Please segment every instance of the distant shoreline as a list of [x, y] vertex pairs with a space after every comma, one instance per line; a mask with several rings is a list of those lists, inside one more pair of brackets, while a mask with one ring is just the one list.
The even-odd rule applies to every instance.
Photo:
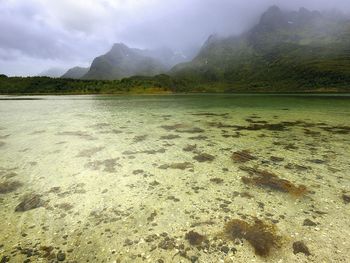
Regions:
[[173, 96], [180, 95], [178, 96], [191, 95], [271, 95], [275, 96], [286, 95], [286, 96], [291, 95], [291, 96], [296, 95], [340, 95], [350, 96], [350, 92], [344, 91], [334, 92], [336, 91], [326, 91], [322, 92], [318, 91], [313, 91], [291, 92], [276, 92], [272, 91], [250, 92], [245, 91], [243, 92], [186, 92], [172, 93], [168, 92], [160, 93], [16, 93], [0, 94], [0, 96], [14, 97], [23, 96]]

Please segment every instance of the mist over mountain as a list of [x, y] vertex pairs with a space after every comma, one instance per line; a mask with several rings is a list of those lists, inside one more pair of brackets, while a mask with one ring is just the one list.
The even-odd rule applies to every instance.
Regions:
[[90, 68], [78, 67], [74, 67], [70, 69], [67, 72], [61, 76], [61, 78], [74, 79], [80, 79], [85, 75], [87, 74]]
[[105, 54], [94, 59], [89, 70], [86, 75], [83, 76], [84, 79], [100, 79], [109, 80], [118, 79], [135, 75], [139, 75], [146, 76], [156, 75], [166, 71], [166, 67], [159, 61], [153, 58], [144, 55], [142, 50], [130, 48], [124, 44], [120, 43], [118, 44], [114, 44], [111, 50]]
[[44, 71], [38, 74], [37, 76], [42, 76], [56, 78], [60, 77], [64, 72], [65, 70], [62, 68], [51, 68], [49, 69]]
[[[104, 55], [96, 57], [93, 61], [90, 68], [84, 73], [84, 70], [78, 69], [71, 69], [69, 73], [62, 76], [62, 78], [68, 78], [72, 75], [76, 78], [110, 80], [119, 79], [135, 75], [146, 76], [151, 76], [166, 72], [179, 63], [189, 61], [193, 58], [197, 51], [193, 49], [189, 50], [186, 54], [182, 52], [175, 52], [168, 48], [162, 48], [150, 50], [148, 49], [142, 50], [144, 49], [130, 48], [122, 43], [117, 43]], [[79, 74], [78, 71], [84, 74]]]
[[316, 85], [328, 86], [340, 82], [344, 83], [350, 79], [350, 51], [349, 47], [350, 39], [350, 20], [343, 16], [337, 16], [330, 13], [326, 14], [301, 8], [297, 11], [284, 11], [275, 5], [262, 14], [258, 23], [251, 29], [238, 36], [224, 37], [213, 35], [208, 38], [198, 55], [190, 62], [177, 65], [170, 72], [174, 76], [196, 82], [209, 83], [227, 82], [233, 87], [266, 88], [270, 86], [280, 86], [291, 85], [295, 88]]

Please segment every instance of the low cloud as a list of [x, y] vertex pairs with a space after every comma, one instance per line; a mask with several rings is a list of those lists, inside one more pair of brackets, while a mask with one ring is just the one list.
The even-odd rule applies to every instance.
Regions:
[[181, 50], [194, 46], [200, 46], [212, 32], [224, 35], [237, 34], [247, 29], [257, 22], [260, 14], [270, 5], [276, 4], [285, 9], [297, 9], [302, 6], [311, 9], [323, 10], [336, 9], [346, 12], [350, 11], [350, 2], [342, 0], [297, 0], [293, 1], [281, 0], [219, 0], [81, 0], [73, 1], [69, 0], [0, 0], [0, 73], [11, 75], [34, 75], [51, 67], [63, 67], [67, 68], [76, 65], [88, 65], [94, 57], [107, 51], [114, 42], [123, 42], [130, 46], [144, 48], [169, 47], [175, 50]]

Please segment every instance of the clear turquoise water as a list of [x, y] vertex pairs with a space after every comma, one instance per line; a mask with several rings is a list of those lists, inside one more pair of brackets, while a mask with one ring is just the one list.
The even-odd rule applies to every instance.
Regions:
[[[33, 262], [51, 262], [62, 251], [67, 262], [163, 262], [267, 262], [347, 262], [349, 257], [350, 213], [346, 198], [350, 193], [349, 173], [350, 147], [350, 95], [189, 95], [147, 96], [90, 96], [0, 97], [0, 211], [0, 258], [9, 257], [11, 262], [22, 262], [28, 258]], [[233, 219], [240, 219], [252, 224], [257, 218], [274, 228], [279, 238], [279, 244], [272, 248], [267, 257], [257, 256], [247, 240], [232, 240], [223, 234], [225, 224]], [[308, 189], [306, 195], [296, 196], [267, 185], [246, 184], [242, 178], [257, 178], [246, 172], [246, 167], [272, 173], [296, 186], [303, 185]], [[14, 211], [20, 202], [28, 197], [38, 195], [37, 207], [26, 211]], [[190, 244], [185, 235], [191, 230], [203, 235], [208, 240], [198, 246]], [[293, 254], [293, 244], [303, 240], [312, 255]], [[248, 151], [254, 158], [245, 162], [232, 158], [233, 153]], [[311, 220], [315, 225], [303, 226], [305, 218]], [[185, 150], [188, 145], [193, 146], [191, 151]]]

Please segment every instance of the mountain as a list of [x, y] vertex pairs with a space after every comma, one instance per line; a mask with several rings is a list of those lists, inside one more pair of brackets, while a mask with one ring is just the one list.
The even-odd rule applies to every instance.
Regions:
[[59, 68], [53, 67], [55, 68], [51, 68], [38, 74], [37, 76], [46, 77], [58, 78], [59, 77], [63, 74], [65, 70], [61, 68]]
[[75, 67], [70, 69], [67, 72], [61, 76], [61, 78], [74, 79], [79, 79], [83, 77], [84, 75], [88, 73], [89, 69], [90, 68], [79, 67]]
[[148, 56], [141, 50], [127, 47], [125, 44], [120, 43], [118, 44], [114, 44], [111, 50], [104, 55], [98, 57], [94, 59], [89, 70], [87, 74], [82, 77], [85, 79], [97, 79], [108, 80], [119, 79], [136, 75], [145, 76], [151, 76], [156, 75], [162, 73], [166, 70], [166, 66], [161, 63], [160, 61]]
[[301, 8], [297, 11], [283, 11], [276, 6], [271, 6], [261, 17], [259, 23], [250, 30], [239, 35], [224, 38], [214, 35], [210, 36], [197, 55], [191, 62], [179, 64], [172, 69], [170, 73], [174, 77], [201, 84], [196, 86], [224, 86], [227, 91], [251, 90], [249, 91], [269, 90], [280, 91], [287, 90], [331, 88], [341, 86], [347, 86], [350, 80], [350, 21], [345, 17], [326, 14]]
[[150, 57], [160, 61], [166, 68], [168, 70], [169, 70], [174, 66], [180, 63], [182, 63], [190, 61], [194, 58], [198, 51], [198, 47], [192, 47], [187, 49], [183, 51], [173, 51], [172, 49], [165, 47], [156, 49], [148, 50], [138, 50], [138, 51], [141, 55]]

